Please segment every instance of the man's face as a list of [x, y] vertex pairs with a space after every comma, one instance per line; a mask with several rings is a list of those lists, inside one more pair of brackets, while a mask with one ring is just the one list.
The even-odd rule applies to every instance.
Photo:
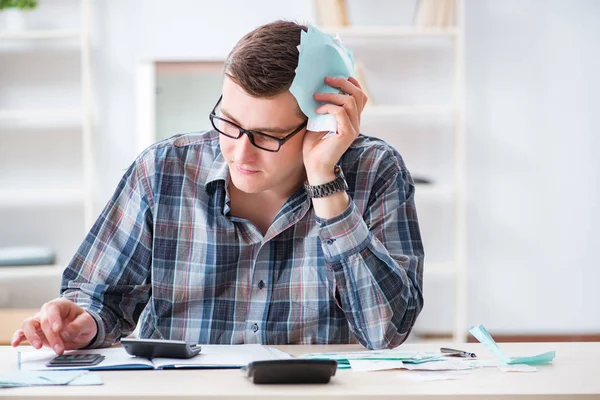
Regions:
[[[238, 139], [233, 139], [220, 134], [220, 146], [224, 157], [229, 167], [232, 183], [240, 190], [247, 193], [258, 193], [271, 190], [285, 195], [303, 179], [302, 143], [305, 131], [301, 131], [286, 142], [278, 152], [269, 152], [258, 148], [253, 145], [245, 134]], [[223, 86], [223, 96], [219, 109], [218, 115], [237, 124], [245, 129], [257, 131], [280, 138], [292, 132], [303, 122], [303, 118], [299, 115], [297, 102], [291, 93], [287, 91], [273, 98], [255, 98], [247, 94], [242, 88], [226, 76]]]

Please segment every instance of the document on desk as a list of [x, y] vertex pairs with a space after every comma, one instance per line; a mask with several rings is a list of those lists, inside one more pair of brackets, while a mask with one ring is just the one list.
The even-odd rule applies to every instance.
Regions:
[[[202, 345], [202, 351], [197, 355], [189, 359], [157, 358], [150, 359], [146, 358], [131, 356], [121, 347], [102, 349], [78, 350], [68, 353], [96, 353], [104, 355], [105, 359], [95, 366], [75, 367], [67, 367], [62, 369], [107, 370], [144, 369], [200, 368], [240, 368], [253, 361], [292, 358], [290, 355], [275, 348], [256, 344], [248, 344], [244, 345]], [[18, 352], [19, 369], [24, 370], [60, 370], [60, 367], [47, 367], [46, 364], [57, 355], [50, 350], [35, 350], [30, 348]]]
[[99, 374], [95, 373], [89, 373], [86, 371], [14, 371], [6, 373], [0, 373], [0, 388], [24, 387], [37, 386], [47, 386], [68, 385], [73, 386], [102, 385], [103, 383]]
[[[403, 365], [402, 368], [408, 369], [407, 365], [422, 364], [434, 361], [441, 362], [448, 359], [442, 353], [436, 352], [425, 352], [403, 351], [392, 349], [384, 350], [370, 350], [351, 352], [308, 353], [300, 356], [302, 358], [325, 359], [337, 360], [339, 369], [346, 369], [351, 368], [351, 361], [373, 361], [372, 366], [374, 370], [381, 369], [380, 367], [387, 364], [379, 364], [374, 362], [383, 360], [392, 361], [401, 361]], [[355, 365], [360, 365], [360, 370], [365, 370], [369, 364], [363, 362], [355, 363]], [[401, 368], [399, 363], [398, 368]]]

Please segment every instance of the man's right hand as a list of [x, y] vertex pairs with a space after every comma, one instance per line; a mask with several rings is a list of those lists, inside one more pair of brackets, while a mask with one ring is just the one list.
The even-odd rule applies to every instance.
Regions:
[[45, 303], [36, 315], [25, 320], [22, 325], [14, 334], [11, 343], [14, 348], [27, 339], [35, 349], [40, 349], [43, 345], [51, 348], [60, 356], [64, 351], [86, 347], [97, 334], [97, 326], [95, 320], [89, 313], [72, 301], [62, 298], [58, 298]]

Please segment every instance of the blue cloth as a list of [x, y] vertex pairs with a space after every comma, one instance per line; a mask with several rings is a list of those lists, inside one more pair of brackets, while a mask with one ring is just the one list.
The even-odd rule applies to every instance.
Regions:
[[99, 332], [92, 346], [108, 346], [133, 331], [141, 313], [140, 337], [190, 341], [205, 344], [314, 344], [359, 342], [370, 348], [395, 347], [405, 340], [422, 307], [423, 249], [414, 201], [415, 187], [400, 155], [389, 145], [378, 139], [360, 135], [341, 158], [340, 163], [349, 185], [350, 205], [340, 216], [326, 220], [317, 217], [303, 187], [299, 188], [282, 207], [265, 236], [248, 220], [230, 216], [229, 169], [220, 151], [218, 132], [210, 131], [176, 136], [153, 145], [143, 152], [125, 173], [114, 194], [64, 272], [61, 295], [76, 302], [89, 311], [99, 324]]
[[313, 96], [317, 93], [339, 93], [339, 90], [330, 86], [325, 83], [325, 77], [340, 77], [347, 79], [355, 74], [353, 53], [342, 45], [340, 40], [322, 32], [310, 24], [307, 32], [301, 31], [301, 43], [299, 47], [299, 60], [295, 77], [289, 91], [294, 95], [302, 111], [309, 119], [307, 129], [314, 131], [335, 131], [337, 124], [334, 116], [327, 114], [317, 114], [314, 110], [323, 104], [316, 101]]

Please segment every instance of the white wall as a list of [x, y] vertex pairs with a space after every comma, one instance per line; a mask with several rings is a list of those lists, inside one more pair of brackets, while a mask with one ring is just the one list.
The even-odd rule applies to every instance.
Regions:
[[600, 270], [596, 251], [600, 243], [599, 180], [600, 162], [596, 154], [599, 149], [600, 119], [600, 99], [598, 93], [600, 86], [600, 2], [592, 0], [478, 1], [470, 0], [467, 9], [467, 79], [469, 168], [469, 229], [470, 321], [487, 323], [494, 331], [600, 332], [600, 294], [595, 285], [600, 281]]

